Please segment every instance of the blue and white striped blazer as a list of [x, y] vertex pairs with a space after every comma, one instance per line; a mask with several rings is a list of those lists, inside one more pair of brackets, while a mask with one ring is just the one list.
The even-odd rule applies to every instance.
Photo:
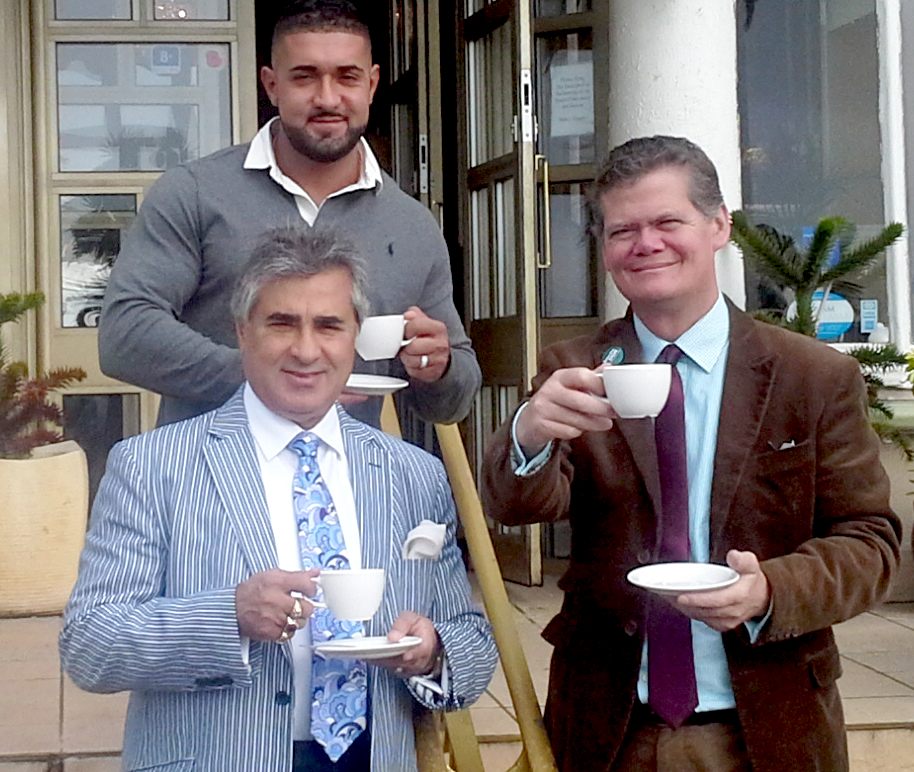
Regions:
[[[291, 720], [292, 670], [288, 645], [251, 641], [248, 666], [243, 663], [234, 605], [235, 586], [253, 574], [276, 567], [277, 558], [252, 437], [239, 390], [221, 409], [126, 440], [113, 448], [94, 506], [78, 579], [65, 613], [60, 645], [63, 666], [79, 687], [98, 692], [132, 691], [126, 722], [123, 757], [124, 769], [286, 772], [291, 769]], [[489, 682], [497, 657], [489, 625], [474, 606], [455, 537], [456, 520], [452, 496], [441, 463], [428, 454], [351, 418], [341, 409], [340, 423], [352, 480], [365, 566], [386, 568], [388, 580], [381, 609], [369, 625], [368, 635], [385, 635], [400, 611], [413, 610], [432, 619], [440, 635], [451, 671], [449, 694], [435, 708], [458, 708], [476, 701]], [[423, 699], [385, 669], [369, 667], [373, 770], [400, 772], [416, 768], [412, 722], [413, 703]], [[425, 518], [448, 524], [446, 545], [438, 560], [404, 560], [400, 551], [409, 531]]]

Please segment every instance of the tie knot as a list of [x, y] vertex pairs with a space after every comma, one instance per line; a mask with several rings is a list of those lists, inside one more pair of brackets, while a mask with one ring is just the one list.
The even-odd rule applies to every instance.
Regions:
[[309, 432], [298, 436], [289, 444], [289, 448], [302, 458], [311, 459], [316, 458], [319, 441], [316, 435]]
[[668, 344], [661, 352], [655, 361], [658, 363], [663, 363], [675, 365], [683, 355], [683, 353], [679, 347], [674, 344]]

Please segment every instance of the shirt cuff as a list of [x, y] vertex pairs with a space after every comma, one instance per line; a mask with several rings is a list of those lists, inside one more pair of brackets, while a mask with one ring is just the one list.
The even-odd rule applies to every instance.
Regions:
[[750, 643], [755, 644], [763, 629], [770, 619], [774, 603], [770, 602], [768, 608], [765, 614], [761, 619], [755, 618], [745, 621], [744, 625], [749, 636]]
[[[408, 679], [410, 685], [417, 695], [427, 704], [439, 704], [446, 700], [449, 688], [449, 671], [446, 654], [442, 652], [440, 663], [440, 673], [436, 675], [432, 674], [413, 676]], [[436, 661], [436, 670], [438, 665]]]
[[518, 418], [529, 403], [525, 402], [516, 410], [511, 427], [512, 451], [512, 468], [516, 476], [528, 476], [537, 472], [550, 460], [555, 442], [550, 441], [541, 451], [531, 458], [526, 457], [517, 439], [515, 429]]

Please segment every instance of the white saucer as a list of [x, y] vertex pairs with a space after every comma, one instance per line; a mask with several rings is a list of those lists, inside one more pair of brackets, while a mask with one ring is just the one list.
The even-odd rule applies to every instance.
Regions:
[[338, 639], [315, 645], [314, 650], [328, 657], [369, 660], [391, 657], [408, 650], [420, 644], [422, 639], [416, 636], [405, 636], [398, 642], [389, 642], [385, 636], [375, 636], [360, 638]]
[[628, 582], [659, 594], [673, 596], [685, 593], [709, 591], [724, 588], [738, 581], [739, 574], [727, 566], [715, 564], [678, 562], [669, 562], [642, 566], [632, 570], [627, 575]]
[[350, 393], [368, 396], [386, 395], [408, 386], [408, 381], [388, 376], [354, 373], [348, 378], [344, 390]]

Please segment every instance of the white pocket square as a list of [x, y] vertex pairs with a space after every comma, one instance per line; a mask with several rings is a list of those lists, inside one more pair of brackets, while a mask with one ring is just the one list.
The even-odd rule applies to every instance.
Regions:
[[438, 524], [424, 518], [419, 524], [409, 532], [402, 548], [403, 559], [438, 559], [444, 544], [446, 529], [445, 524]]

